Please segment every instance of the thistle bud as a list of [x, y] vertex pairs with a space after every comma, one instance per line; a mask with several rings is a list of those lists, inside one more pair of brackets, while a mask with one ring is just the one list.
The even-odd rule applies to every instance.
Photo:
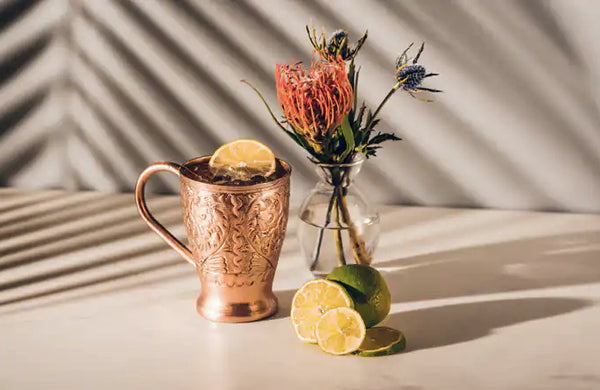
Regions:
[[336, 57], [340, 54], [343, 60], [347, 60], [352, 54], [351, 50], [349, 50], [348, 43], [348, 34], [343, 30], [336, 30], [332, 35], [329, 40], [327, 47], [327, 53], [332, 56]]

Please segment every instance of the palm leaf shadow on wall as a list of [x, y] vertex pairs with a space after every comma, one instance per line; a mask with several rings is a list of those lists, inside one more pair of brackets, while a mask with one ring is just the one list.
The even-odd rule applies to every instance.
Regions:
[[[600, 120], [597, 89], [600, 65], [596, 26], [588, 15], [600, 12], [600, 3], [572, 4], [566, 0], [485, 2], [469, 0], [346, 2], [343, 11], [327, 0], [292, 2], [264, 1], [179, 1], [7, 0], [0, 5], [0, 186], [132, 191], [138, 172], [155, 160], [181, 161], [213, 151], [219, 144], [240, 136], [263, 140], [294, 166], [293, 193], [297, 202], [316, 178], [304, 154], [274, 127], [253, 93], [238, 81], [243, 78], [253, 80], [272, 104], [276, 102], [273, 77], [275, 63], [311, 57], [303, 28], [306, 22], [332, 30], [344, 26], [354, 38], [368, 28], [370, 37], [359, 61], [363, 64], [361, 94], [370, 104], [379, 100], [393, 78], [394, 57], [410, 41], [427, 41], [427, 62], [442, 73], [438, 86], [446, 92], [432, 104], [422, 104], [398, 95], [383, 114], [382, 124], [400, 134], [406, 141], [385, 149], [379, 158], [367, 163], [362, 181], [376, 201], [409, 204], [585, 211], [600, 212]], [[177, 192], [177, 182], [158, 175], [152, 189], [159, 192]]]

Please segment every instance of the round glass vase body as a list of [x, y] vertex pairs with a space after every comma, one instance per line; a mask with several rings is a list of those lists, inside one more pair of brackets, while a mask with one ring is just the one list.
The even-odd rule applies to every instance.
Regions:
[[378, 242], [380, 230], [378, 215], [362, 193], [353, 182], [364, 162], [364, 157], [361, 156], [350, 163], [340, 164], [316, 164], [320, 180], [305, 199], [299, 211], [300, 224], [298, 233], [302, 252], [310, 271], [317, 277], [322, 277], [326, 275], [339, 265], [359, 263], [368, 265], [371, 261], [371, 256]]

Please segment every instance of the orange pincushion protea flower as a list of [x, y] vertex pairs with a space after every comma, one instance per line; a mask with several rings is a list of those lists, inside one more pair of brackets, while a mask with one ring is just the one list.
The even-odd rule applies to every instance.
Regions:
[[292, 65], [277, 63], [275, 73], [277, 93], [279, 104], [288, 122], [297, 132], [308, 140], [319, 149], [325, 141], [331, 138], [332, 134], [352, 108], [354, 95], [353, 90], [346, 73], [345, 64], [340, 55], [337, 59], [329, 58], [325, 59], [315, 50], [310, 69], [303, 68], [301, 63], [296, 63]]

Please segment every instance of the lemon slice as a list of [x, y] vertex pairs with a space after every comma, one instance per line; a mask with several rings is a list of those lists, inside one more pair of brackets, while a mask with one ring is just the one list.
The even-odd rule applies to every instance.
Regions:
[[323, 279], [315, 279], [304, 284], [295, 294], [292, 301], [291, 310], [291, 320], [298, 338], [302, 341], [312, 343], [316, 343], [317, 339], [315, 331], [316, 324], [324, 313], [331, 309], [341, 307], [346, 307], [350, 308], [354, 306], [353, 302], [351, 298], [343, 287], [337, 283]]
[[400, 352], [406, 348], [406, 340], [402, 332], [392, 328], [386, 327], [375, 327], [367, 329], [365, 339], [359, 347], [356, 353], [361, 356], [376, 356], [389, 355]]
[[322, 350], [328, 353], [336, 355], [347, 354], [356, 351], [363, 342], [366, 334], [366, 327], [359, 312], [353, 309], [344, 307], [339, 307], [328, 311], [323, 315], [317, 323], [316, 329], [316, 333], [318, 344]]
[[275, 156], [269, 147], [258, 141], [250, 139], [238, 139], [223, 145], [216, 150], [209, 161], [209, 166], [212, 172], [216, 174], [228, 174], [236, 179], [246, 180], [256, 175], [264, 176], [268, 176], [275, 172], [276, 166]]

